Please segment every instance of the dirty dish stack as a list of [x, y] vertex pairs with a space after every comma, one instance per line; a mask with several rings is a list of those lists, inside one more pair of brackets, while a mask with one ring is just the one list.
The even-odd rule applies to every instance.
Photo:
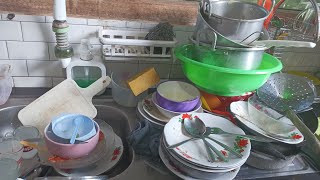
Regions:
[[241, 154], [242, 157], [238, 157], [208, 138], [206, 138], [208, 142], [224, 155], [229, 160], [226, 162], [218, 158], [213, 162], [208, 161], [207, 153], [203, 141], [199, 138], [186, 142], [176, 147], [172, 147], [178, 143], [193, 138], [186, 133], [183, 125], [183, 121], [187, 121], [193, 118], [198, 118], [202, 120], [207, 128], [210, 127], [219, 127], [225, 131], [240, 134], [245, 134], [240, 128], [233, 124], [227, 119], [217, 116], [205, 113], [187, 113], [172, 118], [165, 126], [159, 149], [159, 153], [162, 160], [169, 170], [178, 176], [183, 179], [233, 179], [238, 173], [240, 168], [246, 161], [250, 154], [251, 144], [250, 140], [245, 138], [214, 134], [205, 135], [228, 146], [232, 149]]
[[265, 8], [253, 3], [249, 3], [240, 1], [215, 1], [203, 0], [199, 6], [198, 15], [194, 33], [190, 38], [191, 43], [182, 45], [175, 49], [175, 56], [182, 61], [183, 71], [187, 78], [203, 91], [220, 96], [239, 96], [251, 91], [256, 90], [264, 84], [272, 73], [279, 72], [282, 68], [282, 64], [278, 59], [263, 52], [268, 48], [265, 44], [259, 45], [249, 45], [253, 42], [259, 39], [263, 31], [263, 23], [270, 13]]
[[[78, 114], [65, 114], [53, 119], [51, 123], [47, 125], [44, 131], [44, 141], [40, 141], [39, 145], [43, 150], [39, 151], [40, 160], [47, 165], [53, 166], [58, 173], [64, 176], [81, 176], [85, 175], [90, 176], [95, 176], [107, 171], [115, 166], [121, 158], [123, 153], [123, 144], [121, 138], [115, 134], [111, 126], [106, 123], [105, 121], [97, 119], [93, 120], [86, 116]], [[76, 136], [75, 141], [73, 145], [70, 141], [75, 132]], [[114, 155], [114, 151], [118, 151], [117, 156]], [[74, 123], [78, 120], [78, 124]]]
[[140, 101], [137, 107], [137, 114], [140, 119], [145, 119], [149, 121], [153, 125], [162, 129], [166, 123], [173, 117], [182, 114], [192, 112], [203, 112], [202, 105], [200, 98], [200, 93], [198, 89], [192, 85], [188, 83], [179, 81], [167, 81], [158, 85], [156, 92], [149, 95], [144, 99]]

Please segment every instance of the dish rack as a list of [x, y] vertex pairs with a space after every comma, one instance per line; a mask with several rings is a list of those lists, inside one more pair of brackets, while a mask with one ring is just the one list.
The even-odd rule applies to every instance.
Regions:
[[171, 59], [172, 55], [173, 49], [177, 43], [175, 39], [172, 41], [165, 41], [145, 40], [145, 36], [150, 32], [144, 31], [137, 31], [117, 30], [105, 29], [101, 27], [99, 30], [99, 38], [102, 45], [102, 53], [105, 60], [128, 60], [133, 59], [137, 60], [157, 59]]
[[[282, 14], [281, 12], [274, 17], [275, 24], [271, 23], [268, 31], [270, 39], [281, 40], [301, 41], [316, 42], [319, 40], [319, 24], [318, 20], [320, 16], [314, 12], [319, 12], [310, 7], [303, 10], [299, 13], [293, 16], [285, 13]], [[276, 57], [281, 59], [282, 53], [285, 49], [284, 47], [278, 47], [274, 49], [273, 55]]]

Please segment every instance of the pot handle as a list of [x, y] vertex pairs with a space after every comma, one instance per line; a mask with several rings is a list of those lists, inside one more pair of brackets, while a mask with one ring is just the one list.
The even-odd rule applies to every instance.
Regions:
[[211, 7], [210, 6], [210, 0], [203, 0], [202, 2], [201, 0], [200, 7], [203, 8], [203, 13], [209, 16], [210, 16]]
[[[263, 32], [257, 31], [255, 32], [254, 32], [240, 42], [241, 43], [242, 43], [255, 34], [258, 34], [256, 33], [260, 34]], [[250, 44], [255, 41], [258, 40], [259, 37], [257, 38], [252, 41], [248, 43], [245, 44]]]
[[211, 47], [213, 51], [214, 49], [215, 51], [217, 39], [217, 34], [215, 32], [207, 30], [200, 30], [198, 31], [197, 31], [195, 39], [190, 38], [192, 39], [189, 40], [193, 41], [191, 42], [199, 46], [200, 44], [202, 45], [209, 46], [209, 45], [204, 43], [200, 43], [200, 35], [203, 34], [207, 36], [211, 33], [213, 36]]

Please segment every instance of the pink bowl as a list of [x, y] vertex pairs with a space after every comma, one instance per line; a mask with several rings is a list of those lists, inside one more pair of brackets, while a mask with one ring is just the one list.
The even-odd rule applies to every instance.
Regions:
[[48, 137], [47, 132], [50, 125], [50, 124], [46, 127], [44, 131], [45, 141], [49, 152], [60, 157], [65, 158], [79, 158], [84, 156], [90, 153], [95, 148], [97, 144], [99, 139], [100, 129], [98, 124], [94, 121], [97, 132], [93, 137], [86, 141], [88, 143], [76, 144], [64, 144], [56, 142]]

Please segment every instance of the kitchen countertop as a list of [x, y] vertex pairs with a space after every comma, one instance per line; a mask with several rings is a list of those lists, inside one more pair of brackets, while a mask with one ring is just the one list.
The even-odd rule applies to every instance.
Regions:
[[[158, 171], [146, 164], [145, 163], [143, 157], [135, 155], [132, 163], [125, 171], [111, 179], [136, 179], [147, 180], [151, 179], [156, 180], [163, 180], [180, 179], [167, 170], [162, 171]], [[235, 179], [257, 179], [261, 178], [266, 179], [306, 179], [320, 179], [320, 175], [318, 171], [308, 165], [305, 167], [303, 171], [272, 172], [258, 173], [260, 171], [245, 165], [241, 169], [238, 175]], [[0, 106], [0, 108], [8, 107], [18, 105], [26, 105], [31, 102], [36, 98], [47, 91], [49, 89], [33, 88], [15, 88], [8, 102], [4, 105]], [[109, 88], [104, 95], [94, 98], [93, 103], [97, 105], [102, 105], [107, 102], [109, 103], [113, 103], [113, 106], [122, 110], [126, 112], [129, 118], [129, 125], [132, 130], [137, 122], [136, 114], [135, 108], [128, 108], [122, 107], [113, 102], [112, 97], [107, 94], [111, 94]], [[250, 172], [257, 172], [256, 174], [250, 175]]]

